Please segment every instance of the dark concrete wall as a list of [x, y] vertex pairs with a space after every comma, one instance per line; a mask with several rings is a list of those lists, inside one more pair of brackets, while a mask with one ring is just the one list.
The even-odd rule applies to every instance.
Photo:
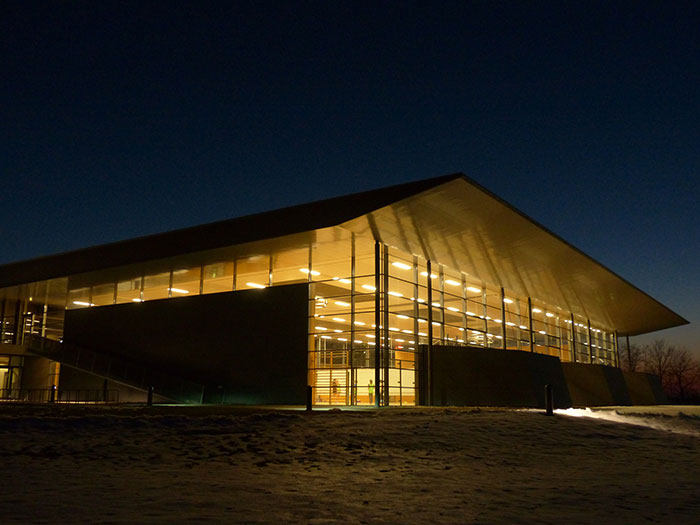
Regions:
[[667, 403], [667, 399], [664, 393], [658, 376], [640, 372], [633, 372], [623, 371], [623, 375], [625, 383], [630, 394], [632, 404], [637, 405], [651, 405]]
[[48, 359], [41, 357], [29, 356], [25, 356], [22, 370], [21, 385], [21, 389], [48, 389], [51, 385], [51, 373], [52, 362]]
[[621, 370], [610, 366], [576, 363], [561, 363], [562, 367], [569, 389], [573, 406], [631, 405], [632, 401]]
[[491, 349], [434, 346], [432, 357], [432, 405], [537, 407], [545, 408], [544, 390], [545, 384], [551, 384], [553, 388], [555, 406], [564, 408], [571, 406], [567, 385], [558, 358], [526, 352]]
[[260, 404], [267, 403], [304, 404], [307, 379], [307, 334], [308, 284], [299, 284], [262, 289], [204, 295], [66, 311], [64, 340], [82, 347], [123, 358], [205, 385], [205, 401]]

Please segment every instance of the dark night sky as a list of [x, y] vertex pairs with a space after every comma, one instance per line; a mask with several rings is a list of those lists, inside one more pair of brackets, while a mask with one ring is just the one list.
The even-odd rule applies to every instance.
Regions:
[[700, 353], [700, 215], [697, 210], [700, 185], [700, 2], [664, 2], [377, 2], [44, 2], [4, 1], [0, 7], [0, 263], [217, 220], [356, 191], [462, 171], [691, 321], [692, 325], [657, 333], [639, 342], [660, 336]]

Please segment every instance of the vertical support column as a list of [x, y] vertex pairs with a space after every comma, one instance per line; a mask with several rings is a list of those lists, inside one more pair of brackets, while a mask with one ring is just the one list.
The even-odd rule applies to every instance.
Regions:
[[204, 290], [204, 264], [200, 264], [199, 288], [199, 295], [202, 295]]
[[[232, 274], [232, 291], [236, 291], [237, 264], [237, 260], [234, 258], [232, 262], [233, 269]], [[311, 270], [311, 253], [312, 249], [310, 244], [309, 251], [309, 270]], [[309, 272], [308, 277], [310, 283], [311, 280], [311, 275]]]
[[354, 231], [351, 235], [351, 279], [350, 302], [351, 306], [350, 323], [350, 339], [348, 361], [349, 373], [349, 405], [356, 405], [356, 383], [354, 365], [353, 359], [356, 334], [355, 322], [356, 318], [356, 301], [355, 292], [356, 282], [355, 278], [356, 270], [356, 247]]
[[428, 345], [425, 363], [426, 391], [425, 389], [427, 403], [428, 407], [432, 405], [432, 364], [433, 340], [432, 287], [432, 278], [431, 280], [432, 268], [431, 262], [428, 258], [427, 263], [427, 294], [428, 320]]
[[577, 362], [576, 359], [576, 333], [574, 315], [572, 312], [570, 316], [571, 321], [572, 337], [572, 362]]
[[139, 298], [140, 302], [143, 302], [144, 298], [145, 277], [144, 273], [141, 273], [140, 282]]
[[383, 373], [383, 382], [382, 405], [389, 406], [389, 365], [391, 349], [391, 340], [390, 342], [391, 332], [389, 329], [389, 260], [388, 247], [385, 243], [383, 247], [383, 298], [384, 305], [383, 318], [383, 325], [384, 343], [382, 347]]
[[590, 319], [587, 319], [588, 338], [589, 354], [589, 363], [594, 364], [593, 346], [592, 339], [592, 333]]
[[380, 371], [381, 363], [380, 359], [381, 345], [381, 302], [380, 298], [381, 290], [381, 272], [380, 255], [381, 246], [379, 241], [375, 241], [375, 344], [374, 359], [375, 371], [374, 392], [375, 390], [374, 402], [375, 408], [380, 406], [379, 398], [380, 392], [379, 388], [380, 384]]
[[173, 271], [171, 268], [169, 275], [168, 295], [168, 299], [172, 297], [173, 275]]
[[616, 367], [620, 369], [619, 352], [619, 340], [618, 333], [616, 330], [613, 335], [613, 355]]
[[[118, 281], [115, 281], [113, 289], [113, 303], [111, 304], [117, 304], [118, 292]], [[48, 289], [47, 291], [47, 296], [48, 294]]]
[[5, 332], [5, 319], [6, 303], [6, 299], [3, 298], [0, 308], [0, 344], [4, 344]]
[[15, 304], [14, 329], [13, 344], [17, 345], [21, 344], [21, 336], [23, 329], [21, 325], [22, 319], [21, 311], [22, 307], [21, 301], [18, 299]]
[[534, 353], [534, 340], [533, 327], [532, 306], [532, 302], [530, 297], [528, 297], [528, 309], [529, 331], [529, 337], [530, 351]]
[[502, 287], [500, 288], [501, 302], [501, 314], [502, 336], [502, 349], [505, 350], [507, 349], [506, 330], [506, 316], [505, 299], [505, 295], [504, 288]]
[[271, 252], [269, 256], [268, 273], [268, 286], [272, 286], [273, 284], [273, 256]]

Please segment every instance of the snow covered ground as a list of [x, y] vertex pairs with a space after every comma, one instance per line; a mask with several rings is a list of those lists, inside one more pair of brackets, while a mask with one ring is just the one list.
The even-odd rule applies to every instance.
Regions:
[[534, 410], [462, 409], [399, 409], [313, 412], [215, 407], [4, 407], [0, 407], [0, 452], [3, 484], [0, 490], [0, 523], [175, 522], [212, 521], [218, 522], [395, 523], [469, 522], [486, 523], [700, 523], [700, 408], [655, 409], [631, 407], [547, 416]]

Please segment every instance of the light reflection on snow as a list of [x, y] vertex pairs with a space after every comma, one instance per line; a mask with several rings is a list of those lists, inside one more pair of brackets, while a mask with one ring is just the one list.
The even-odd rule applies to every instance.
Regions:
[[601, 419], [613, 422], [646, 427], [668, 432], [688, 435], [700, 437], [700, 432], [694, 429], [678, 425], [679, 421], [677, 417], [671, 417], [658, 414], [650, 414], [646, 416], [642, 414], [634, 415], [621, 414], [615, 410], [592, 410], [589, 408], [577, 409], [579, 408], [570, 408], [568, 409], [555, 409], [553, 413], [565, 416]]

